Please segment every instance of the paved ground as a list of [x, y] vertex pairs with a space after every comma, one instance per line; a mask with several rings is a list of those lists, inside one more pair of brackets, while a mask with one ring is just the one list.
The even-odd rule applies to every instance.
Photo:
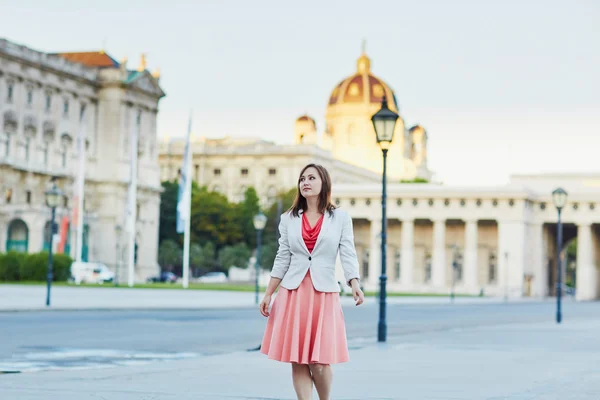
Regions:
[[[351, 352], [351, 363], [336, 366], [333, 399], [483, 400], [564, 400], [597, 400], [600, 396], [600, 338], [600, 319], [566, 320], [560, 327], [551, 321], [475, 327], [405, 335], [385, 345], [370, 343], [355, 344]], [[53, 399], [69, 400], [102, 399], [118, 400], [131, 399], [161, 400], [214, 399], [294, 399], [289, 366], [269, 360], [257, 352], [238, 352], [192, 359], [123, 367], [0, 375], [0, 398], [24, 400]]]
[[[46, 295], [46, 287], [42, 285], [12, 285], [0, 284], [0, 311], [65, 310], [94, 309], [98, 310], [109, 309], [197, 309], [212, 308], [217, 309], [246, 307], [250, 308], [255, 307], [255, 294], [250, 292], [212, 291], [194, 290], [156, 289], [101, 287], [96, 288], [55, 286], [51, 290], [51, 308], [45, 307]], [[445, 304], [449, 302], [449, 297], [388, 297], [388, 304]], [[502, 303], [503, 298], [458, 297], [454, 300], [461, 304]], [[342, 299], [343, 304], [352, 304], [352, 298], [345, 295]], [[366, 303], [372, 303], [376, 301], [375, 297], [366, 298]], [[528, 301], [523, 299], [510, 301]]]
[[[80, 310], [11, 312], [0, 312], [0, 371], [21, 370], [20, 374], [0, 374], [0, 400], [57, 399], [294, 399], [289, 366], [269, 360], [250, 348], [256, 348], [266, 323], [252, 304], [229, 309], [208, 307], [224, 293], [191, 292], [177, 293], [170, 299], [204, 298], [204, 308], [176, 309], [174, 301], [171, 309], [157, 309], [157, 305], [170, 291], [142, 290], [148, 310], [122, 309], [136, 301], [139, 290], [63, 288]], [[361, 307], [353, 307], [349, 298], [344, 308], [351, 348], [351, 363], [336, 366], [334, 399], [503, 399], [537, 399], [600, 399], [600, 303], [576, 303], [567, 299], [564, 304], [564, 323], [559, 326], [554, 323], [554, 301], [532, 302], [463, 299], [452, 305], [445, 299], [399, 299], [388, 306], [389, 340], [383, 346], [374, 342], [378, 307], [374, 300]], [[106, 297], [119, 294], [121, 309], [96, 310], [100, 292]], [[252, 302], [252, 294], [238, 293], [245, 296], [238, 301]], [[40, 292], [34, 290], [29, 294], [36, 300]], [[25, 295], [23, 304], [34, 300]], [[79, 301], [76, 293], [84, 293]]]

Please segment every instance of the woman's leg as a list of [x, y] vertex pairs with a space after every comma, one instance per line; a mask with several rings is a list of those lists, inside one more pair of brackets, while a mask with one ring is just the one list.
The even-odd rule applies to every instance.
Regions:
[[309, 366], [305, 364], [292, 363], [292, 367], [293, 383], [298, 399], [299, 400], [312, 400], [313, 382]]
[[333, 375], [331, 366], [327, 364], [310, 364], [310, 369], [315, 386], [320, 400], [329, 400], [330, 398], [332, 383]]

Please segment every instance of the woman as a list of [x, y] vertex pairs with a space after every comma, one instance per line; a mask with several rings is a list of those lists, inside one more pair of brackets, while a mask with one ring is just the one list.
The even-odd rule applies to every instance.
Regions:
[[[335, 275], [336, 258], [339, 252], [346, 282], [351, 288], [357, 306], [363, 303], [364, 295], [359, 286], [358, 262], [354, 245], [352, 221], [347, 213], [336, 208], [331, 202], [331, 181], [327, 170], [319, 165], [309, 164], [301, 171], [297, 186], [298, 191], [293, 206], [281, 216], [279, 246], [265, 295], [260, 305], [260, 311], [268, 320], [260, 351], [276, 361], [291, 362], [294, 388], [300, 400], [311, 399], [314, 384], [321, 400], [329, 400], [332, 381], [331, 364], [347, 362], [349, 358], [343, 312], [340, 304], [339, 287]], [[269, 307], [272, 295], [281, 283], [280, 289], [269, 313]]]

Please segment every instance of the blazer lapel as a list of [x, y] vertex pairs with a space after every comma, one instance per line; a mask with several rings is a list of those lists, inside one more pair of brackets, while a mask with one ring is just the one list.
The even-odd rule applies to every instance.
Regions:
[[302, 218], [303, 210], [299, 210], [299, 216], [298, 218], [294, 218], [295, 228], [294, 228], [301, 246], [305, 251], [307, 254], [311, 254], [310, 253], [302, 236]]
[[313, 255], [321, 241], [322, 237], [326, 235], [329, 227], [331, 223], [332, 215], [331, 215], [326, 211], [324, 216], [323, 219], [321, 229], [318, 236], [317, 240], [313, 249]]

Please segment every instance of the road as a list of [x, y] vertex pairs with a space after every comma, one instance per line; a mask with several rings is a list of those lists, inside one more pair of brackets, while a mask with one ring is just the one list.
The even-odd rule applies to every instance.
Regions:
[[[0, 313], [0, 371], [24, 370], [40, 370], [56, 368], [92, 368], [108, 364], [125, 365], [148, 362], [158, 359], [194, 358], [198, 356], [249, 350], [259, 346], [266, 320], [255, 309], [228, 309], [224, 310], [120, 311], [78, 311], [14, 312]], [[388, 331], [390, 342], [402, 342], [403, 336], [416, 333], [451, 332], [466, 328], [549, 321], [554, 319], [555, 303], [549, 301], [537, 303], [521, 302], [497, 304], [388, 305]], [[349, 344], [355, 348], [375, 341], [379, 308], [375, 303], [359, 307], [348, 306], [344, 308]], [[600, 319], [600, 303], [578, 303], [566, 300], [563, 305], [563, 321]]]

